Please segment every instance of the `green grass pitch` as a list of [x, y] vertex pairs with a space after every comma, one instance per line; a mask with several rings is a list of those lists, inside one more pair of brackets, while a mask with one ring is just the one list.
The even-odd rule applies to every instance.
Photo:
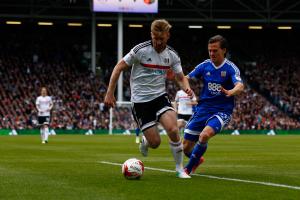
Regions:
[[[134, 136], [112, 135], [96, 135], [92, 136], [76, 135], [63, 135], [51, 136], [48, 144], [41, 144], [39, 136], [0, 136], [0, 200], [23, 199], [51, 199], [55, 200], [68, 199], [137, 199], [141, 200], [150, 199], [162, 200], [169, 199], [175, 200], [182, 199], [187, 200], [198, 199], [202, 200], [217, 199], [227, 200], [238, 199], [273, 199], [300, 199], [300, 136], [295, 135], [279, 136], [245, 135], [238, 136], [218, 135], [210, 141], [207, 153], [205, 155], [206, 162], [197, 170], [197, 174], [235, 179], [224, 180], [203, 176], [194, 176], [190, 179], [179, 179], [175, 177], [175, 173], [169, 172], [146, 170], [141, 180], [126, 180], [121, 173], [121, 166], [100, 163], [104, 161], [122, 164], [126, 159], [134, 157], [142, 160], [146, 167], [174, 170], [174, 166], [166, 136], [162, 137], [162, 144], [158, 149], [149, 151], [149, 156], [145, 158], [140, 155]], [[234, 181], [238, 179], [244, 181], [256, 181], [251, 183]], [[272, 185], [261, 185], [260, 182], [270, 183]], [[284, 187], [273, 185], [281, 183]]]

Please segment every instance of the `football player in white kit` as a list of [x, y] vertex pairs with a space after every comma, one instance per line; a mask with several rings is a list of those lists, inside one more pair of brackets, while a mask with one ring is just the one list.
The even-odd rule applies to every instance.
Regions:
[[189, 95], [182, 90], [180, 90], [176, 92], [175, 100], [178, 118], [177, 123], [179, 130], [183, 129], [191, 117], [193, 113], [193, 106], [196, 105], [197, 105], [197, 100], [195, 96], [192, 99], [188, 96]]
[[176, 79], [180, 87], [192, 98], [194, 94], [190, 87], [188, 80], [183, 73], [180, 59], [175, 50], [168, 46], [167, 42], [170, 36], [169, 32], [171, 25], [164, 19], [154, 20], [151, 25], [151, 40], [138, 44], [126, 55], [120, 60], [114, 68], [105, 98], [105, 105], [109, 107], [115, 106], [116, 102], [114, 94], [117, 82], [121, 72], [131, 66], [131, 78], [130, 76], [132, 111], [135, 119], [144, 135], [140, 144], [140, 150], [143, 156], [148, 156], [148, 147], [155, 149], [160, 145], [161, 140], [157, 126], [159, 122], [166, 131], [169, 137], [169, 143], [176, 165], [176, 175], [180, 178], [190, 178], [183, 169], [183, 147], [179, 132], [177, 125], [177, 119], [175, 110], [172, 106], [166, 91], [165, 83], [167, 70], [171, 69], [175, 74]]
[[47, 89], [44, 87], [42, 87], [41, 92], [41, 96], [37, 97], [36, 102], [36, 107], [38, 111], [38, 123], [40, 127], [40, 131], [41, 135], [42, 143], [48, 143], [49, 128], [50, 122], [50, 112], [53, 106], [53, 103], [51, 97], [47, 95]]

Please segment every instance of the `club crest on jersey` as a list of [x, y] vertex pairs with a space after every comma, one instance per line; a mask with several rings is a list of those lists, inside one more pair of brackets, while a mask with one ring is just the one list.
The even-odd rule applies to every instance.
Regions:
[[147, 62], [151, 62], [152, 60], [153, 59], [149, 58], [148, 57]]
[[206, 76], [210, 76], [212, 74], [208, 71], [206, 74]]
[[169, 62], [169, 58], [164, 58], [164, 63], [168, 64]]
[[221, 77], [226, 77], [226, 71], [221, 71]]

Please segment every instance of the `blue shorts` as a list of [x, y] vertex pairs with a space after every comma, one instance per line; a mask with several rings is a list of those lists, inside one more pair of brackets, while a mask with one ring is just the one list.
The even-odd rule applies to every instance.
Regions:
[[229, 123], [231, 118], [231, 114], [223, 112], [209, 113], [201, 111], [198, 110], [198, 111], [194, 113], [192, 117], [187, 124], [184, 131], [184, 139], [192, 141], [198, 141], [200, 133], [201, 133], [205, 126], [209, 126], [214, 129], [215, 134], [219, 133], [223, 128], [225, 126]]

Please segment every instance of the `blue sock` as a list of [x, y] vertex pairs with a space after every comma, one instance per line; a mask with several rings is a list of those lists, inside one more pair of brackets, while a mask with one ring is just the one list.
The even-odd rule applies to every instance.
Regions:
[[136, 136], [139, 136], [140, 130], [139, 128], [136, 128], [135, 131]]
[[198, 163], [200, 158], [202, 157], [205, 152], [207, 148], [207, 143], [200, 143], [198, 142], [195, 146], [190, 157], [189, 163], [187, 164], [185, 168], [186, 168], [189, 173], [191, 172], [193, 167]]

